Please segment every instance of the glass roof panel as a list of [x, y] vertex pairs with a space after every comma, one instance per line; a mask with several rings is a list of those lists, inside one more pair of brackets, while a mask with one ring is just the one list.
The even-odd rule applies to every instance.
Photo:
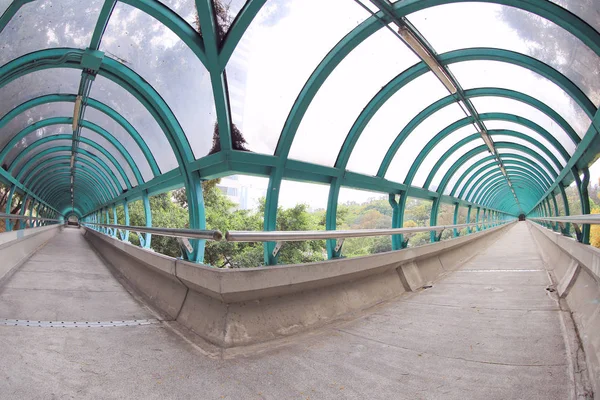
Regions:
[[439, 169], [434, 175], [428, 189], [436, 192], [444, 176], [452, 166], [456, 162], [469, 151], [470, 151], [477, 147], [482, 145], [483, 140], [476, 140], [466, 144], [456, 151], [451, 154], [442, 164]]
[[549, 0], [565, 8], [589, 24], [599, 32], [600, 32], [600, 3], [596, 0]]
[[190, 25], [197, 31], [198, 31], [197, 13], [195, 5], [195, 0], [160, 0], [160, 2], [164, 4], [169, 8], [175, 12]]
[[12, 1], [13, 0], [0, 0], [0, 16], [4, 13]]
[[11, 60], [34, 51], [55, 47], [86, 48], [89, 44], [103, 1], [99, 0], [87, 0], [83, 2], [76, 0], [41, 0], [24, 4], [8, 23], [5, 28], [0, 34], [0, 66]]
[[30, 133], [23, 138], [11, 149], [2, 163], [10, 166], [16, 157], [26, 148], [35, 142], [43, 138], [60, 134], [65, 135], [72, 135], [72, 129], [71, 125], [65, 125], [53, 125], [44, 127], [36, 130]]
[[86, 128], [81, 128], [81, 137], [87, 138], [95, 142], [108, 152], [114, 157], [124, 170], [132, 186], [135, 186], [139, 184], [131, 168], [125, 159], [113, 144], [112, 144], [106, 139], [95, 132], [91, 130]]
[[526, 118], [539, 125], [546, 130], [560, 142], [570, 155], [575, 151], [576, 145], [562, 128], [548, 116], [537, 109], [529, 105], [519, 101], [507, 98], [497, 97], [477, 97], [470, 100], [480, 114], [484, 113], [499, 112], [511, 114]]
[[103, 128], [110, 133], [125, 147], [136, 163], [145, 181], [147, 181], [153, 178], [153, 174], [149, 164], [139, 146], [124, 128], [112, 118], [100, 111], [92, 107], [86, 107], [84, 119], [97, 125]]
[[455, 102], [438, 111], [421, 123], [404, 141], [402, 145], [398, 150], [394, 158], [391, 163], [385, 176], [386, 179], [398, 182], [404, 182], [406, 176], [411, 166], [421, 150], [432, 138], [449, 125], [457, 120], [464, 118], [465, 115], [460, 107]]
[[334, 46], [352, 29], [370, 15], [356, 3], [345, 0], [278, 0], [267, 2], [261, 9], [236, 48], [227, 67], [228, 85], [231, 104], [232, 120], [241, 131], [248, 143], [248, 148], [255, 152], [273, 154], [285, 121], [295, 100], [314, 69]]
[[380, 164], [384, 157], [387, 150], [404, 127], [420, 112], [432, 103], [448, 94], [445, 88], [432, 73], [428, 73], [411, 82], [396, 93], [382, 106], [368, 123], [357, 142], [348, 162], [348, 169], [358, 172], [372, 175], [376, 174]]
[[[16, 176], [26, 163], [37, 154], [41, 152], [50, 148], [64, 146], [72, 146], [72, 140], [57, 140], [44, 143], [36, 147], [32, 150], [28, 152], [26, 156], [14, 166], [13, 172], [13, 176]], [[57, 155], [53, 152], [54, 156]]]
[[529, 95], [543, 102], [560, 114], [570, 124], [580, 137], [584, 136], [591, 123], [590, 119], [574, 100], [557, 85], [536, 73], [516, 65], [501, 62], [480, 60], [482, 61], [469, 61], [451, 64], [449, 68], [465, 90], [480, 87], [498, 87], [518, 91]]
[[2, 95], [2, 101], [0, 101], [0, 117], [4, 115], [19, 105], [29, 100], [43, 95], [52, 94], [77, 94], [81, 74], [78, 69], [57, 68], [38, 71], [19, 77], [8, 84], [0, 88]]
[[[80, 143], [78, 148], [86, 151], [91, 154], [96, 158], [102, 160], [112, 171], [117, 178], [123, 190], [127, 187], [121, 175], [115, 165], [103, 154], [99, 151], [92, 147], [84, 143]], [[134, 182], [131, 182], [132, 186], [134, 186]], [[122, 167], [126, 170], [126, 166]]]
[[[321, 88], [309, 107], [300, 125], [291, 148], [289, 157], [315, 163], [333, 166], [344, 141], [355, 120], [372, 97], [395, 76], [420, 60], [402, 42], [387, 29], [380, 29], [349, 54], [332, 73]], [[376, 159], [372, 159], [371, 169], [377, 169]], [[384, 150], [380, 142], [377, 146]], [[358, 74], [361, 78], [357, 79]]]
[[92, 86], [89, 97], [100, 101], [114, 109], [125, 118], [127, 119], [143, 138], [154, 155], [160, 168], [163, 173], [178, 167], [177, 161], [167, 138], [148, 110], [132, 95], [120, 86], [109, 80], [101, 76], [97, 76]]
[[[467, 198], [470, 190], [472, 189], [475, 184], [479, 179], [482, 176], [486, 173], [490, 173], [491, 172], [494, 176], [498, 172], [500, 172], [499, 167], [498, 169], [497, 165], [493, 165], [492, 167], [488, 168], [486, 168], [476, 175], [475, 177], [470, 183], [465, 191], [464, 195], [462, 196], [467, 200], [472, 200], [470, 199], [472, 198]], [[485, 179], [481, 182], [485, 182], [489, 180], [488, 179]], [[478, 168], [477, 171], [481, 171]], [[473, 193], [471, 193], [471, 197], [472, 197]], [[459, 194], [460, 192], [456, 193]]]
[[[421, 164], [413, 180], [412, 185], [415, 186], [423, 187], [424, 184], [429, 174], [437, 162], [446, 154], [449, 149], [459, 141], [477, 133], [475, 129], [472, 125], [468, 125], [457, 130], [442, 140], [430, 151]], [[475, 139], [476, 146], [484, 144], [483, 140]]]
[[557, 25], [537, 15], [512, 7], [500, 5], [468, 2], [468, 3], [449, 4], [433, 7], [412, 14], [408, 17], [438, 53], [464, 48], [481, 47], [490, 47], [511, 50], [531, 56], [553, 67], [566, 76], [581, 88], [598, 107], [600, 103], [600, 80], [597, 76], [600, 72], [600, 58], [576, 37]]
[[[484, 122], [488, 131], [499, 130], [510, 130], [524, 134], [539, 142], [547, 148], [551, 152], [555, 155], [557, 159], [565, 165], [567, 161], [554, 147], [549, 141], [542, 136], [536, 132], [528, 128], [516, 123], [504, 121], [490, 120]], [[492, 138], [495, 140], [496, 135], [491, 132], [493, 134]], [[528, 146], [529, 147], [533, 146], [530, 143]]]
[[[557, 173], [561, 173], [559, 168], [546, 153], [540, 150], [535, 146], [529, 142], [525, 140], [506, 135], [493, 135], [494, 142], [509, 142], [518, 144], [528, 148], [534, 151], [544, 158], [554, 169]], [[556, 152], [554, 155], [556, 156]]]
[[123, 61], [153, 86], [166, 102], [178, 120], [186, 135], [196, 158], [206, 156], [212, 147], [213, 132], [216, 116], [211, 83], [209, 74], [192, 50], [169, 29], [157, 20], [136, 8], [119, 2], [113, 11], [101, 43], [100, 50], [105, 51], [110, 57]]
[[0, 148], [3, 148], [15, 135], [28, 126], [41, 120], [54, 117], [72, 117], [74, 107], [74, 103], [68, 102], [56, 102], [52, 103], [47, 103], [31, 108], [11, 119], [9, 123], [0, 129]]

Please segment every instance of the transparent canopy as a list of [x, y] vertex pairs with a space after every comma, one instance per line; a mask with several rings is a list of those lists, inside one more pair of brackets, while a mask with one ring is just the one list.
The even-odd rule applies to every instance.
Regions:
[[[328, 229], [335, 229], [334, 206], [370, 195], [415, 198], [431, 202], [432, 222], [437, 218], [441, 203], [489, 207], [501, 204], [504, 212], [531, 212], [547, 194], [574, 180], [572, 165], [582, 171], [596, 158], [600, 96], [600, 3], [591, 0], [463, 1], [393, 2], [394, 16], [382, 13], [375, 3], [362, 0], [237, 0], [213, 3], [184, 0], [119, 1], [113, 2], [64, 0], [0, 1], [0, 160], [0, 181], [27, 193], [35, 180], [57, 179], [57, 188], [70, 188], [70, 174], [98, 185], [99, 194], [114, 196], [106, 203], [97, 199], [77, 207], [83, 215], [185, 185], [192, 228], [205, 228], [201, 181], [240, 175], [239, 188], [254, 178], [265, 181], [265, 229], [275, 229], [278, 206], [306, 203], [326, 210]], [[68, 205], [42, 191], [38, 194], [60, 213]], [[516, 197], [508, 187], [511, 178], [519, 183]], [[493, 185], [503, 188], [485, 197]], [[500, 163], [507, 168], [508, 178], [501, 172]], [[431, 223], [420, 218], [415, 224]], [[503, 202], [491, 198], [501, 194]]]

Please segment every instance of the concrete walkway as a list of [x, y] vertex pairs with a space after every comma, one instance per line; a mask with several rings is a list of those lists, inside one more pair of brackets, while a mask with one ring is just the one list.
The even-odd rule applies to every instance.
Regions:
[[448, 274], [431, 288], [407, 295], [373, 309], [362, 317], [324, 328], [257, 355], [221, 360], [209, 358], [161, 323], [150, 323], [154, 317], [125, 291], [102, 263], [77, 230], [66, 229], [33, 256], [0, 290], [0, 319], [71, 322], [147, 320], [148, 324], [97, 328], [61, 328], [0, 324], [0, 398], [5, 399], [52, 399], [57, 398], [97, 399], [423, 399], [574, 399], [569, 350], [573, 334], [566, 312], [560, 310], [555, 295], [545, 289], [551, 283], [526, 224], [519, 223], [457, 271]]

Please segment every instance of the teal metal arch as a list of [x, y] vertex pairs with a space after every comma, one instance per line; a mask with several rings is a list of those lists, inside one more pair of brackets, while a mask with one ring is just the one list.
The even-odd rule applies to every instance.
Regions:
[[[101, 169], [92, 162], [86, 158], [81, 157], [76, 160], [75, 165], [80, 169], [86, 170], [89, 173], [96, 178], [101, 186], [111, 193], [112, 197], [118, 196], [118, 190], [108, 176], [103, 173]], [[23, 170], [19, 173], [26, 177], [24, 178], [23, 183], [28, 186], [32, 179], [51, 167], [55, 165], [65, 166], [70, 168], [70, 156], [57, 156], [45, 160], [36, 165], [29, 173], [25, 173]]]
[[[484, 146], [479, 146], [471, 150], [465, 154], [450, 167], [442, 179], [438, 188], [438, 192], [443, 193], [450, 180], [456, 171], [463, 165], [465, 161], [481, 153], [488, 152], [487, 146], [483, 145]], [[515, 150], [526, 153], [527, 147], [519, 144], [499, 141], [500, 142], [495, 142], [495, 146], [498, 150], [503, 149]], [[541, 164], [545, 166], [550, 170], [552, 170], [549, 163], [538, 153], [532, 153], [531, 156], [537, 160]]]
[[[119, 124], [132, 138], [136, 143], [140, 149], [152, 171], [155, 177], [161, 174], [160, 169], [153, 154], [142, 137], [132, 125], [122, 116], [113, 109], [105, 104], [88, 96], [86, 105], [100, 111]], [[76, 99], [76, 95], [72, 94], [51, 94], [40, 96], [27, 101], [21, 104], [10, 111], [0, 119], [0, 129], [10, 122], [14, 118], [20, 114], [34, 107], [45, 104], [57, 102], [69, 102], [74, 103]], [[88, 122], [84, 119], [83, 121]]]
[[[506, 196], [513, 196], [505, 182], [498, 182], [495, 187], [488, 188], [489, 192], [486, 193], [485, 198], [481, 201], [486, 201], [486, 204], [493, 206], [499, 204], [499, 201]], [[520, 195], [523, 199], [523, 205], [527, 206], [533, 204], [534, 198], [531, 196], [524, 195], [521, 193]], [[525, 185], [525, 181], [518, 178], [514, 180], [519, 184]], [[502, 188], [509, 191], [502, 192]], [[501, 186], [504, 184], [506, 187]], [[531, 188], [527, 190], [532, 190]], [[494, 194], [495, 190], [497, 192]]]
[[[9, 153], [23, 138], [39, 129], [50, 126], [59, 125], [72, 124], [73, 119], [70, 117], [56, 117], [42, 120], [30, 125], [19, 132], [0, 150], [0, 159], [4, 159]], [[97, 125], [88, 121], [82, 121], [81, 125], [96, 133], [108, 141], [126, 161], [128, 166], [131, 170], [136, 179], [139, 184], [144, 182], [138, 167], [130, 154], [120, 142], [114, 136], [104, 129]], [[89, 144], [85, 142], [94, 143], [93, 147], [100, 151], [110, 159], [114, 159], [115, 167], [123, 171], [121, 175], [125, 180], [126, 175], [121, 165], [116, 160], [112, 154], [90, 138], [81, 137], [77, 140]], [[55, 135], [49, 137], [55, 137], [60, 136], [66, 140], [73, 140], [73, 135]], [[44, 139], [40, 139], [34, 143]]]
[[[499, 173], [493, 177], [490, 177], [489, 181], [483, 182], [480, 187], [477, 188], [477, 192], [473, 195], [474, 201], [478, 204], [482, 204], [490, 206], [488, 190], [495, 184], [502, 183], [506, 184], [505, 178], [503, 174]], [[538, 186], [525, 175], [520, 175], [513, 172], [513, 173], [509, 175], [513, 185], [517, 182], [522, 183], [527, 185], [528, 189], [533, 191], [537, 196], [541, 196], [544, 192], [542, 188]]]
[[[50, 189], [50, 191], [45, 195], [48, 200], [59, 204], [59, 209], [61, 204], [59, 200], [71, 203], [71, 198], [69, 190], [70, 186], [62, 184], [60, 186], [56, 186]], [[87, 201], [87, 205], [93, 207], [98, 201], [95, 194], [91, 194], [88, 192], [84, 193], [80, 193], [80, 197], [85, 199]], [[84, 182], [80, 182], [82, 186], [86, 191], [92, 189], [93, 187], [88, 186], [88, 184]], [[85, 205], [86, 203], [82, 203]]]
[[[523, 201], [527, 205], [534, 201], [536, 197], [540, 195], [540, 189], [534, 186], [532, 182], [529, 181], [525, 178], [514, 178], [513, 188], [519, 188], [522, 184], [527, 190], [526, 195], [521, 194]], [[486, 204], [491, 204], [491, 198], [493, 194], [492, 186], [486, 182], [480, 189], [478, 195], [481, 201], [486, 201]], [[511, 178], [512, 183], [513, 178]]]
[[[497, 163], [490, 163], [483, 167], [473, 174], [463, 189], [463, 190], [468, 190], [464, 198], [466, 200], [470, 198], [475, 187], [482, 181], [489, 179], [494, 173], [502, 173], [497, 168]], [[552, 183], [544, 181], [529, 169], [520, 165], [528, 165], [526, 164], [516, 164], [504, 161], [504, 166], [507, 171], [518, 171], [527, 174], [530, 178], [541, 186], [547, 189]]]
[[[36, 189], [40, 191], [41, 196], [45, 195], [46, 191], [54, 187], [53, 185], [60, 184], [64, 183], [69, 184], [71, 175], [68, 170], [54, 170], [54, 174], [50, 176], [46, 176], [44, 180], [38, 180], [36, 183]], [[112, 197], [103, 189], [97, 187], [97, 182], [93, 180], [90, 176], [84, 173], [80, 173], [76, 176], [87, 181], [92, 184], [92, 186], [96, 187], [94, 195], [96, 195], [105, 201]], [[52, 182], [52, 185], [47, 183]]]
[[[63, 178], [71, 176], [67, 174], [63, 173], [52, 177], [43, 182], [39, 189], [43, 192], [44, 198], [50, 198], [51, 194], [57, 192], [69, 199], [71, 198], [70, 185], [69, 181]], [[102, 204], [104, 197], [96, 190], [94, 190], [94, 183], [80, 174], [77, 178], [78, 180], [78, 184], [85, 189], [85, 196], [86, 196], [93, 200], [93, 204]], [[92, 192], [88, 194], [87, 190], [92, 190]]]
[[[65, 181], [70, 181], [71, 171], [69, 164], [48, 169], [47, 173], [41, 174], [34, 179], [31, 183], [32, 190], [37, 190], [42, 194], [42, 186], [39, 184], [47, 181], [51, 178], [58, 176], [63, 177]], [[114, 197], [113, 193], [108, 192], [106, 188], [88, 171], [81, 169], [83, 170], [76, 170], [75, 175], [75, 180], [77, 176], [82, 175], [96, 186], [97, 190], [105, 202]]]
[[[481, 139], [480, 134], [473, 134], [459, 141], [448, 149], [440, 159], [436, 163], [427, 177], [423, 187], [428, 188], [440, 168], [450, 156], [461, 148], [466, 144]], [[526, 135], [516, 132], [507, 130], [497, 131], [490, 130], [488, 132], [492, 137], [498, 134], [518, 138], [528, 142], [537, 148], [543, 153], [547, 155], [551, 160], [558, 167], [559, 171], [564, 167], [549, 149], [548, 149], [542, 144], [536, 140]], [[531, 151], [531, 148], [523, 147], [528, 150], [524, 151], [530, 155], [539, 154]], [[421, 163], [415, 163], [413, 165], [419, 167]], [[549, 165], [545, 159], [547, 165]]]
[[[188, 199], [188, 211], [190, 215], [190, 228], [202, 229], [205, 227], [205, 220], [201, 185], [199, 176], [191, 169], [190, 165], [194, 158], [192, 150], [182, 129], [172, 112], [157, 92], [142, 78], [133, 71], [117, 61], [109, 58], [104, 58], [98, 73], [121, 86], [139, 100], [155, 119], [165, 134], [176, 156], [185, 186]], [[84, 51], [76, 49], [47, 49], [28, 54], [10, 62], [0, 68], [0, 86], [24, 74], [43, 69], [64, 67], [81, 69], [81, 61]], [[186, 254], [187, 258], [196, 261], [202, 261], [204, 241], [192, 240], [193, 250], [190, 254]]]
[[[494, 171], [489, 171], [480, 175], [474, 182], [464, 198], [468, 201], [474, 202], [474, 199], [473, 195], [477, 190], [483, 182], [488, 182], [497, 177], [500, 176], [504, 177], [503, 173], [497, 169]], [[528, 170], [517, 167], [511, 166], [513, 167], [506, 166], [505, 169], [510, 177], [510, 172], [515, 172], [522, 176], [525, 176], [532, 181], [532, 183], [539, 187], [544, 189], [544, 191], [550, 186], [539, 181], [534, 175], [532, 175]]]
[[[72, 135], [54, 135], [39, 139], [21, 151], [8, 167], [8, 172], [12, 173], [16, 167], [24, 160], [30, 160], [25, 158], [30, 154], [27, 154], [31, 152], [41, 145], [54, 141], [63, 140], [72, 140]], [[131, 183], [127, 176], [125, 171], [118, 161], [114, 157], [113, 155], [101, 146], [87, 138], [81, 137], [79, 139], [80, 142], [90, 146], [105, 156], [114, 166], [123, 180], [127, 189], [132, 189]], [[76, 153], [82, 153], [87, 155], [96, 161], [104, 163], [100, 157], [84, 149], [78, 148]], [[56, 151], [70, 151], [72, 148], [65, 146], [58, 146], [49, 148], [62, 149]], [[107, 168], [111, 169], [106, 163]]]
[[[460, 192], [457, 196], [463, 199], [464, 192], [477, 174], [490, 165], [498, 165], [495, 157], [491, 155], [478, 160], [468, 167], [456, 181], [450, 193], [450, 196], [454, 196], [456, 192], [461, 186], [462, 182], [466, 179], [465, 183], [460, 190]], [[504, 163], [508, 164], [512, 163], [516, 165], [520, 165], [527, 168], [539, 178], [544, 180], [549, 183], [553, 182], [553, 180], [548, 173], [528, 158], [519, 154], [507, 153], [503, 153], [501, 157]], [[477, 167], [481, 168], [478, 171], [473, 172]], [[467, 180], [467, 177], [472, 171], [473, 173]]]
[[[194, 53], [203, 64], [206, 64], [206, 59], [203, 41], [199, 34], [182, 18], [176, 13], [158, 1], [148, 0], [118, 0], [136, 8], [150, 15], [165, 25], [179, 37]], [[0, 18], [0, 32], [4, 29], [6, 25], [22, 6], [36, 0], [14, 0]], [[92, 35], [91, 47], [97, 47], [106, 25], [96, 28]], [[106, 21], [108, 18], [104, 15]], [[110, 7], [111, 12], [113, 7]]]
[[[472, 117], [466, 117], [451, 124], [431, 139], [424, 147], [416, 158], [408, 172], [404, 183], [410, 185], [422, 163], [430, 152], [444, 139], [460, 128], [471, 125], [474, 121]], [[545, 139], [549, 141], [564, 159], [567, 160], [571, 157], [564, 148], [551, 134], [541, 127], [526, 119], [517, 117], [511, 114], [497, 113], [483, 114], [481, 118], [483, 121], [491, 119], [496, 120], [508, 120], [514, 117], [518, 119], [524, 126], [531, 127]], [[559, 161], [548, 149], [535, 139], [521, 133], [510, 130], [489, 130], [488, 133], [492, 135], [497, 134], [512, 136], [528, 141], [542, 149], [561, 170], [563, 166]], [[436, 164], [437, 168], [432, 169], [431, 174], [435, 175], [439, 167], [451, 153], [446, 152], [440, 163]], [[463, 142], [466, 143], [481, 137], [477, 133], [476, 136], [469, 136], [470, 140]], [[387, 171], [389, 165], [384, 167], [384, 175]], [[429, 187], [426, 183], [425, 187]]]
[[[16, 173], [18, 177], [21, 172], [27, 170], [33, 166], [43, 157], [54, 153], [63, 152], [70, 152], [72, 147], [65, 146], [60, 147], [53, 147], [42, 151], [36, 154], [23, 165], [20, 170]], [[80, 148], [77, 154], [82, 155], [98, 164], [99, 166], [107, 176], [109, 176], [115, 185], [117, 192], [121, 192], [123, 189], [116, 176], [112, 170], [105, 164], [103, 160], [97, 158], [92, 154]], [[70, 155], [68, 158], [70, 159]]]
[[[275, 154], [286, 157], [300, 122], [315, 95], [330, 74], [349, 53], [367, 38], [384, 26], [378, 20], [389, 20], [380, 11], [377, 17], [370, 17], [345, 36], [324, 58], [307, 81], [291, 110], [283, 129]], [[574, 98], [592, 118], [595, 112], [593, 104], [584, 93], [562, 74], [538, 60], [522, 54], [505, 50], [504, 49], [463, 49], [442, 54], [438, 57], [445, 64], [478, 59], [500, 60], [523, 66], [548, 78], [556, 83]], [[484, 1], [508, 5], [536, 14], [553, 22], [574, 35], [600, 56], [600, 33], [565, 9], [557, 5], [538, 0], [526, 0], [518, 2], [508, 0]], [[397, 17], [403, 17], [410, 13], [441, 4], [460, 2], [456, 0], [407, 0], [393, 5]], [[416, 64], [412, 73], [423, 74], [429, 70], [423, 62]], [[392, 88], [396, 82], [397, 77], [385, 87]], [[380, 91], [377, 95], [386, 101], [385, 95]], [[406, 80], [407, 74], [401, 78]]]

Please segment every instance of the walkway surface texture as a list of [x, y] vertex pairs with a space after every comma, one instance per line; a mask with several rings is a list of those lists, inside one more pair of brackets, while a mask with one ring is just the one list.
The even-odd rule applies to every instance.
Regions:
[[[569, 348], [573, 333], [568, 313], [560, 310], [555, 294], [545, 290], [551, 281], [525, 223], [518, 223], [488, 248], [484, 249], [457, 271], [446, 275], [431, 288], [400, 296], [395, 300], [372, 309], [360, 317], [325, 327], [258, 354], [222, 360], [209, 357], [175, 333], [128, 293], [87, 243], [79, 229], [65, 229], [36, 253], [0, 289], [0, 398], [5, 399], [97, 398], [102, 399], [262, 399], [568, 399], [574, 397]], [[108, 322], [110, 326], [86, 328], [85, 323]], [[111, 326], [120, 321], [134, 321], [131, 326]], [[61, 328], [63, 323], [77, 323], [79, 327]], [[28, 319], [33, 326], [24, 326], [22, 321]]]

